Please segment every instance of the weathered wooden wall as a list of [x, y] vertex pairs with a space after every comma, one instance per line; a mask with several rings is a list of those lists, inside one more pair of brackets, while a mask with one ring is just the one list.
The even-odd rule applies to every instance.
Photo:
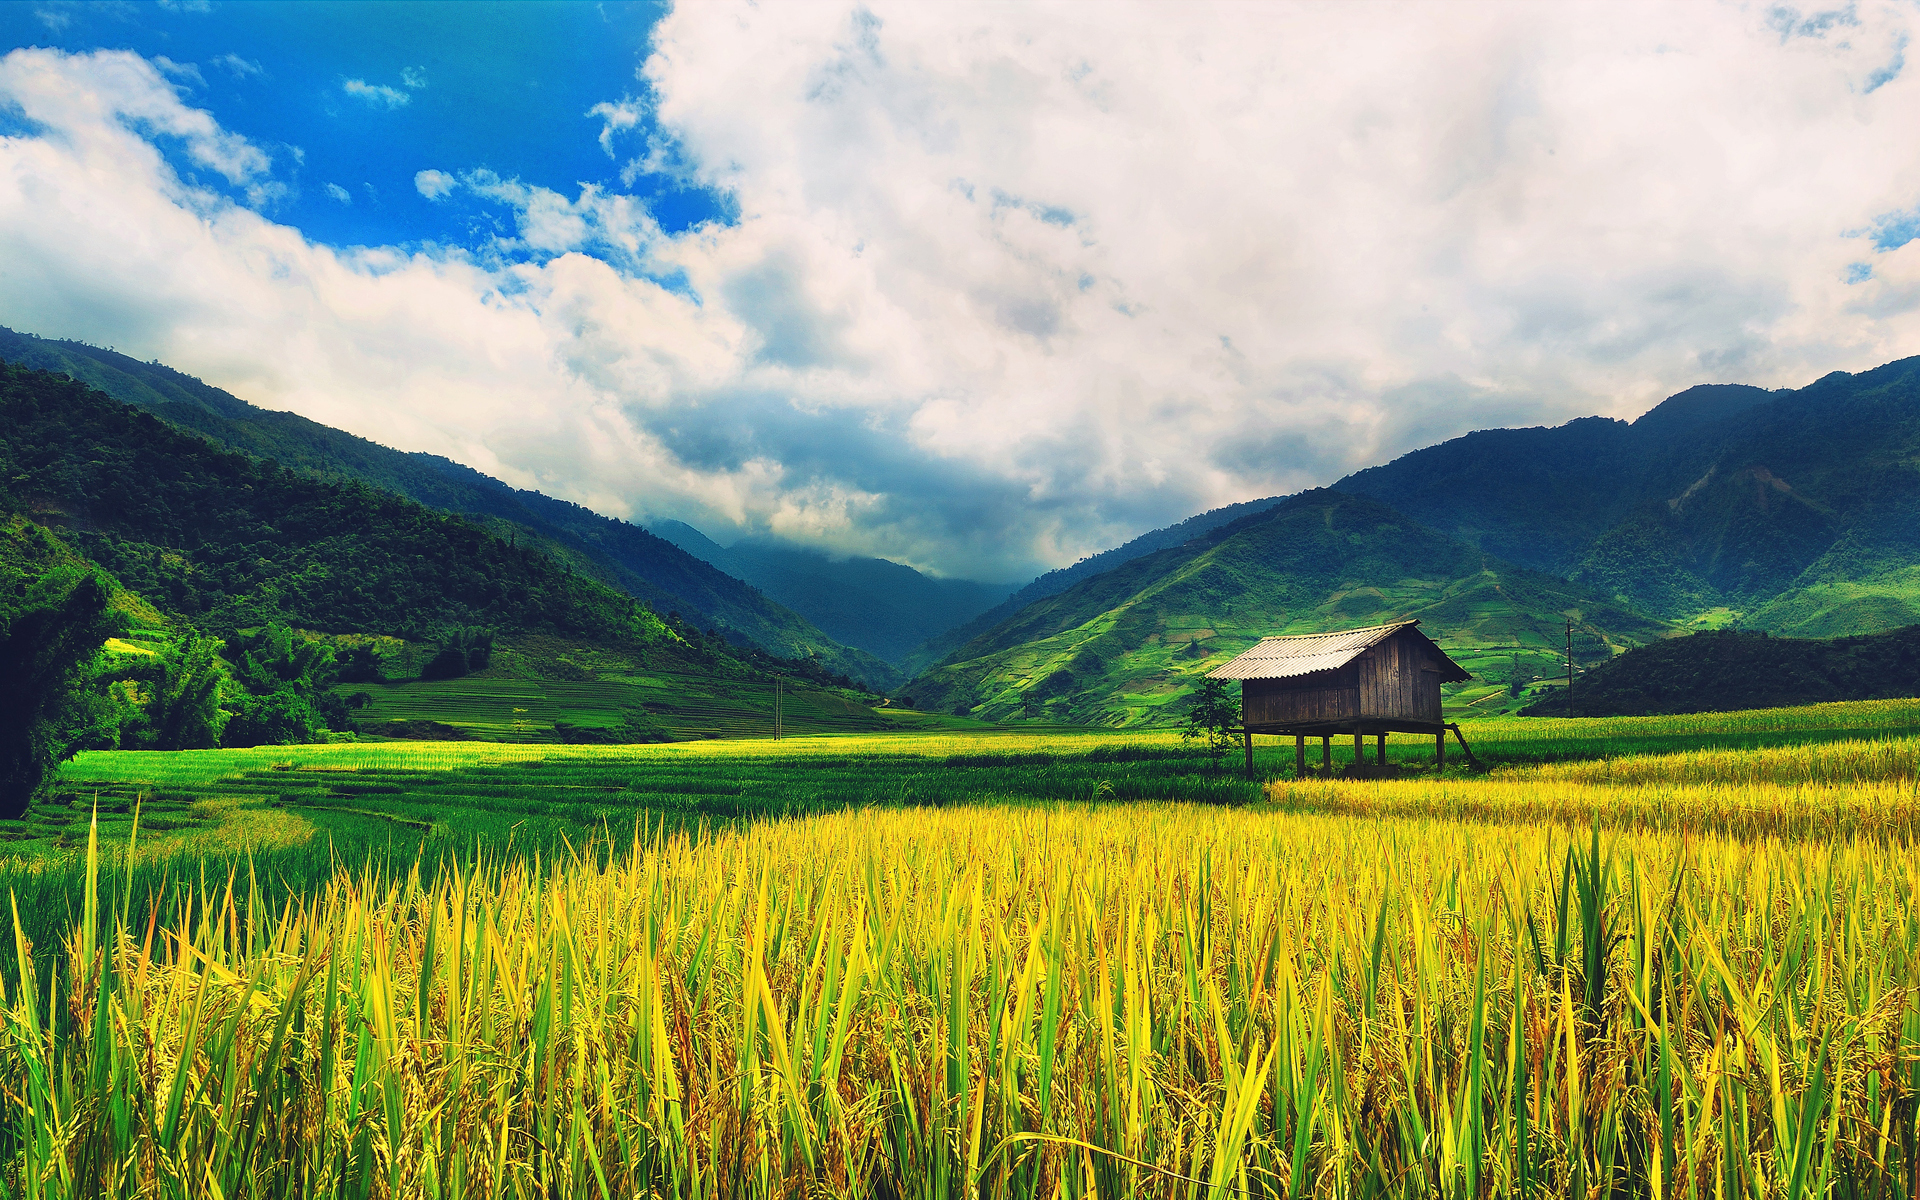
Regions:
[[1309, 724], [1371, 718], [1436, 723], [1442, 720], [1439, 660], [1419, 639], [1395, 636], [1369, 649], [1343, 668], [1288, 679], [1243, 681], [1242, 690], [1243, 720], [1249, 726]]
[[1360, 716], [1357, 663], [1342, 668], [1289, 679], [1244, 681], [1242, 689], [1243, 721], [1248, 725], [1308, 723], [1351, 719]]
[[1351, 665], [1358, 668], [1359, 704], [1362, 716], [1376, 716], [1438, 722], [1441, 718], [1441, 705], [1439, 664], [1428, 648], [1416, 639], [1396, 636], [1368, 649]]

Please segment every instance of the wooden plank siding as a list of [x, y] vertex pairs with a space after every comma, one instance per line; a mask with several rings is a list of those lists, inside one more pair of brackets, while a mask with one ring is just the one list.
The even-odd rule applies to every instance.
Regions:
[[1410, 638], [1392, 637], [1367, 650], [1357, 660], [1360, 716], [1439, 721], [1441, 712], [1438, 664], [1426, 647]]
[[1243, 722], [1249, 726], [1350, 720], [1362, 715], [1359, 700], [1359, 673], [1356, 663], [1342, 668], [1284, 680], [1247, 680], [1242, 683]]
[[1423, 637], [1391, 636], [1366, 650], [1344, 667], [1283, 679], [1247, 679], [1242, 682], [1243, 725], [1251, 730], [1344, 723], [1438, 725], [1442, 722], [1441, 661]]

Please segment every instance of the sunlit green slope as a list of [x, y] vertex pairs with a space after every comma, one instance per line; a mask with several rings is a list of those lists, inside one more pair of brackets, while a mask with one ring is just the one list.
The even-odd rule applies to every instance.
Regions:
[[997, 719], [1040, 718], [1125, 726], [1178, 719], [1195, 677], [1268, 635], [1325, 631], [1413, 617], [1470, 671], [1499, 678], [1552, 671], [1569, 616], [1576, 622], [1575, 655], [1592, 661], [1665, 635], [1673, 629], [1578, 584], [1513, 566], [1431, 531], [1373, 500], [1319, 489], [1223, 527], [1187, 544], [1149, 554], [1038, 602], [963, 646], [909, 688], [918, 706]]

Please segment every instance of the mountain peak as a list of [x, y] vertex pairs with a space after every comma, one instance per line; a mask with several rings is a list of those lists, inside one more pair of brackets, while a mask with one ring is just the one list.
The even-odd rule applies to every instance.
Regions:
[[1714, 423], [1775, 399], [1774, 394], [1762, 388], [1748, 385], [1704, 384], [1689, 388], [1668, 398], [1631, 423], [1636, 431], [1671, 436]]

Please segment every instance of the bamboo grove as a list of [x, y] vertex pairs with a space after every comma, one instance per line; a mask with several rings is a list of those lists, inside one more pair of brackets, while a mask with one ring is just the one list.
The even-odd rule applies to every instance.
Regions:
[[258, 879], [199, 880], [137, 905], [90, 850], [90, 896], [54, 978], [25, 971], [6, 988], [7, 1191], [28, 1196], [879, 1196], [1580, 1195], [1909, 1197], [1916, 1194], [1915, 1098], [1920, 1092], [1920, 867], [1893, 847], [1602, 834], [1182, 807], [1075, 806], [850, 813], [752, 825], [699, 837], [658, 833], [558, 861], [448, 863], [393, 879], [343, 871], [318, 893], [274, 904]]

